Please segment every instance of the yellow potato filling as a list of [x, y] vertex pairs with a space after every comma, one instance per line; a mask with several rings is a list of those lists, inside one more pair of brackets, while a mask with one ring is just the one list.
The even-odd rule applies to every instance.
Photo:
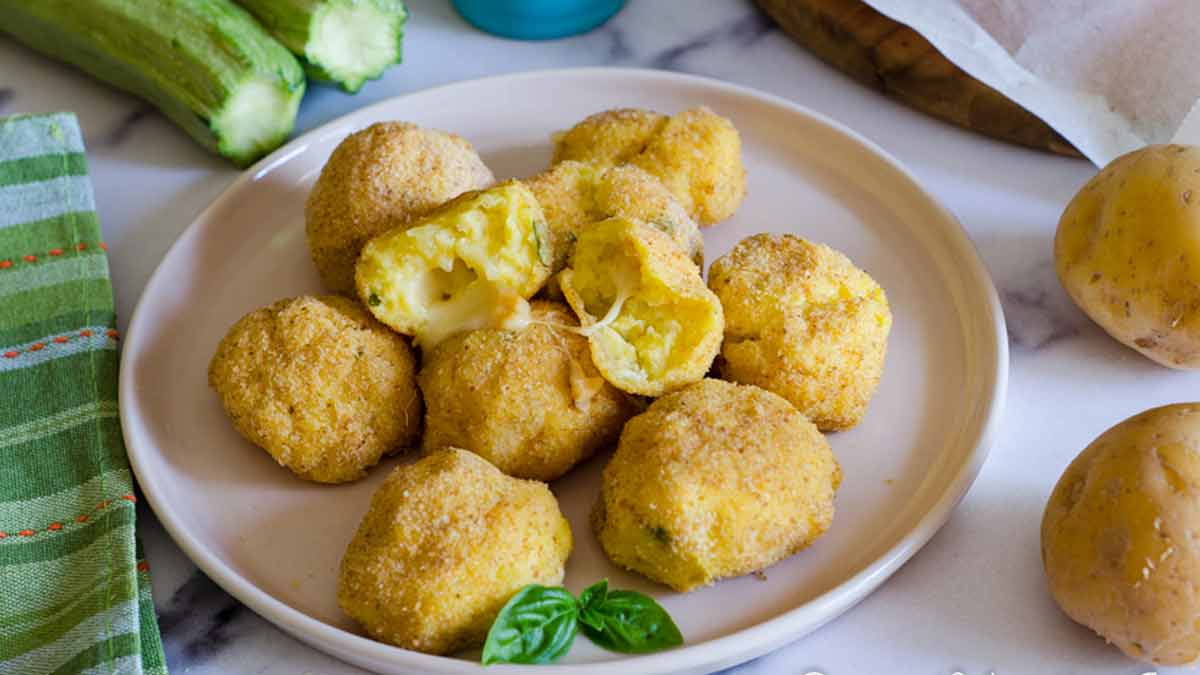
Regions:
[[565, 296], [580, 319], [582, 328], [576, 330], [590, 338], [595, 363], [609, 381], [626, 392], [654, 396], [702, 378], [719, 348], [724, 319], [718, 299], [706, 288], [693, 263], [662, 233], [639, 222], [621, 218], [611, 218], [581, 233], [569, 268], [559, 277]]
[[415, 336], [418, 345], [427, 350], [455, 332], [491, 327], [517, 329], [527, 324], [530, 312], [526, 300], [539, 290], [549, 276], [551, 259], [543, 213], [534, 195], [520, 182], [510, 181], [485, 190], [464, 194], [427, 216], [378, 236], [365, 245], [356, 269], [356, 285], [362, 301], [380, 321], [399, 332]]

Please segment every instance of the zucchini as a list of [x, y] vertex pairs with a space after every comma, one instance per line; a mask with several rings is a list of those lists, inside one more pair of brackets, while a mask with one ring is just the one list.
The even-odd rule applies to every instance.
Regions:
[[290, 52], [273, 38], [244, 9], [227, 0], [0, 0], [0, 30], [34, 49], [75, 66], [97, 78], [149, 101], [202, 145], [244, 167], [281, 144], [294, 127], [297, 109], [306, 87], [303, 69]]
[[379, 77], [387, 68], [401, 60], [403, 30], [407, 15], [403, 0], [236, 0], [256, 16], [271, 33], [301, 59], [313, 79], [335, 83], [349, 93], [357, 92], [367, 80]]

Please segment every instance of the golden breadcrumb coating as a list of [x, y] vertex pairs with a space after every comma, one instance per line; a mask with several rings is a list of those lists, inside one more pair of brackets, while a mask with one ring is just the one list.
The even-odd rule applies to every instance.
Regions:
[[416, 361], [407, 340], [384, 327], [352, 299], [330, 296], [289, 298], [249, 313], [233, 325], [218, 347], [209, 367], [209, 381], [238, 431], [300, 477], [317, 482], [336, 483], [359, 479], [387, 453], [395, 453], [416, 443], [421, 424], [421, 401], [416, 383]]
[[360, 623], [370, 637], [405, 648], [432, 654], [445, 654], [481, 644], [498, 612], [512, 595], [528, 584], [557, 585], [563, 580], [565, 563], [572, 548], [572, 533], [552, 493], [544, 483], [507, 477], [474, 453], [452, 448], [431, 454], [412, 464], [396, 468], [373, 496], [371, 504], [343, 558], [339, 574], [338, 601], [345, 612]]
[[669, 119], [667, 115], [643, 109], [626, 108], [604, 111], [590, 115], [567, 131], [555, 134], [553, 164], [568, 160], [581, 160], [594, 163], [604, 167], [628, 163], [644, 150], [654, 137], [658, 135]]
[[403, 122], [381, 122], [349, 135], [334, 150], [311, 191], [306, 204], [306, 231], [310, 254], [323, 282], [333, 292], [352, 293], [354, 289], [354, 269], [360, 250], [367, 240], [395, 226], [427, 212], [466, 191], [486, 187], [494, 181], [492, 174], [469, 143], [460, 136]]
[[722, 378], [759, 386], [785, 397], [823, 431], [847, 429], [859, 423], [882, 375], [892, 318], [885, 292], [873, 279], [837, 250], [790, 235], [759, 234], [742, 240], [731, 252], [714, 262], [709, 271], [709, 286], [720, 299], [725, 311], [725, 339], [718, 362]]
[[707, 379], [659, 399], [626, 425], [613, 458], [603, 472], [601, 494], [592, 514], [592, 527], [610, 560], [684, 593], [719, 579], [743, 575], [769, 566], [808, 546], [830, 527], [834, 514], [834, 496], [842, 478], [839, 466], [827, 442], [813, 424], [780, 397], [757, 387]]
[[556, 138], [554, 162], [577, 160], [606, 167], [628, 163], [639, 167], [660, 179], [686, 210], [701, 226], [709, 226], [729, 218], [743, 202], [746, 186], [745, 169], [742, 161], [740, 136], [731, 121], [703, 106], [668, 117], [650, 111], [625, 109], [608, 111], [592, 115]]
[[717, 297], [706, 287], [697, 267], [665, 234], [638, 221], [614, 217], [585, 229], [579, 236], [569, 267], [558, 275], [563, 294], [581, 322], [590, 343], [593, 361], [607, 380], [624, 392], [655, 397], [699, 380], [708, 372], [720, 347], [724, 327], [722, 309]]
[[1068, 616], [1091, 629], [1133, 658], [1160, 665], [1185, 665], [1200, 660], [1200, 595], [1196, 594], [1200, 571], [1200, 543], [1195, 535], [1200, 524], [1200, 403], [1185, 403], [1158, 407], [1129, 418], [1104, 432], [1074, 459], [1058, 481], [1046, 506], [1041, 527], [1041, 551], [1050, 593]]
[[612, 217], [620, 217], [642, 221], [666, 234], [701, 268], [703, 264], [703, 238], [698, 226], [682, 206], [658, 179], [640, 168], [630, 165], [601, 169], [589, 164], [568, 160], [524, 181], [538, 199], [546, 218], [555, 259], [554, 272], [565, 266], [572, 245], [581, 231], [594, 223]]
[[522, 330], [481, 329], [454, 335], [426, 355], [418, 380], [426, 402], [424, 447], [430, 451], [446, 446], [460, 447], [477, 453], [511, 476], [548, 481], [558, 478], [599, 449], [615, 443], [626, 420], [636, 411], [633, 402], [601, 377], [592, 362], [586, 338], [560, 327], [578, 325], [569, 308], [557, 302], [533, 301], [531, 324]]

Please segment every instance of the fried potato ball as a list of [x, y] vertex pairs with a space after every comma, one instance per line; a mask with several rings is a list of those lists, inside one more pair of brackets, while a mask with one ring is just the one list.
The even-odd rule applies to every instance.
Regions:
[[407, 341], [376, 321], [354, 300], [332, 295], [286, 299], [247, 314], [232, 326], [211, 360], [208, 378], [238, 432], [303, 479], [334, 484], [360, 478], [386, 454], [397, 452], [416, 443], [420, 428], [422, 404], [416, 381], [416, 361]]
[[722, 307], [716, 296], [706, 287], [695, 264], [663, 233], [638, 221], [614, 217], [587, 228], [580, 234], [568, 268], [558, 275], [562, 291], [584, 327], [579, 331], [589, 338], [593, 361], [607, 380], [624, 392], [655, 397], [701, 379], [708, 371], [720, 347], [724, 325]]
[[1200, 403], [1183, 403], [1151, 409], [1121, 422], [1098, 437], [1066, 468], [1047, 503], [1041, 529], [1042, 557], [1052, 597], [1073, 620], [1089, 627], [1131, 657], [1161, 665], [1189, 664], [1200, 658], [1200, 593], [1196, 592], [1200, 574], [1200, 545], [1195, 537], [1200, 524]]
[[1056, 270], [1063, 287], [1081, 309], [1115, 339], [1164, 366], [1180, 369], [1200, 369], [1200, 146], [1152, 145], [1117, 158], [1085, 185], [1069, 203], [1060, 220], [1055, 241]]
[[742, 240], [731, 252], [714, 262], [709, 272], [709, 283], [725, 310], [725, 336], [718, 368], [723, 379], [759, 386], [786, 398], [823, 431], [845, 430], [859, 423], [881, 378], [892, 317], [884, 291], [873, 279], [837, 250], [790, 235], [759, 234]]
[[808, 546], [830, 527], [834, 514], [834, 497], [841, 480], [841, 470], [829, 446], [816, 427], [781, 397], [756, 387], [706, 379], [659, 399], [626, 425], [615, 454], [603, 472], [601, 494], [592, 514], [592, 527], [611, 561], [684, 593], [721, 578], [738, 576], [765, 568]]
[[625, 165], [602, 169], [589, 164], [569, 160], [556, 164], [552, 168], [525, 181], [538, 200], [546, 217], [555, 263], [552, 267], [556, 272], [565, 266], [571, 247], [581, 231], [592, 224], [613, 217], [620, 217], [642, 221], [666, 234], [698, 267], [703, 265], [703, 239], [699, 227], [682, 206], [658, 179], [638, 167]]
[[554, 135], [554, 163], [570, 160], [580, 160], [595, 163], [604, 167], [629, 163], [646, 148], [653, 139], [660, 134], [669, 119], [667, 115], [645, 109], [626, 108], [604, 111], [590, 115], [567, 131]]
[[427, 350], [455, 332], [487, 327], [522, 327], [530, 315], [526, 300], [539, 290], [550, 275], [551, 254], [544, 215], [533, 193], [519, 181], [509, 181], [485, 190], [466, 193], [423, 217], [390, 230], [366, 243], [355, 272], [358, 295], [380, 321], [401, 333], [414, 335], [418, 345]]
[[615, 443], [625, 422], [635, 411], [632, 400], [603, 379], [592, 363], [586, 339], [559, 326], [578, 326], [568, 307], [556, 302], [533, 301], [531, 325], [522, 330], [482, 329], [455, 335], [426, 355], [418, 380], [426, 402], [424, 448], [431, 450], [446, 446], [462, 447], [482, 456], [505, 473], [517, 477], [549, 481], [558, 478], [599, 449]]
[[354, 269], [360, 250], [366, 241], [390, 228], [427, 212], [466, 191], [483, 188], [493, 183], [493, 176], [470, 144], [459, 136], [402, 122], [380, 122], [348, 136], [334, 150], [310, 193], [306, 205], [306, 232], [310, 254], [323, 282], [331, 291], [349, 293], [354, 292]]
[[575, 159], [605, 167], [629, 163], [639, 167], [660, 179], [686, 210], [702, 226], [712, 225], [732, 216], [745, 197], [745, 170], [742, 162], [740, 136], [731, 121], [702, 106], [668, 117], [651, 111], [631, 109], [611, 110], [592, 115], [555, 139], [554, 163]]
[[465, 450], [450, 448], [431, 454], [412, 464], [396, 468], [373, 496], [371, 504], [343, 558], [339, 574], [338, 601], [345, 612], [359, 622], [372, 639], [431, 654], [444, 654], [482, 644], [493, 620], [512, 595], [528, 584], [557, 585], [563, 580], [565, 563], [572, 548], [572, 533], [553, 495], [544, 483], [508, 477], [478, 456]]

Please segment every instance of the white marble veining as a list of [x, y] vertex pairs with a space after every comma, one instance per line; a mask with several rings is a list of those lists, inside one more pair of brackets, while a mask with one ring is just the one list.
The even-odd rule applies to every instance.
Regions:
[[[1127, 416], [1158, 404], [1193, 399], [1200, 376], [1164, 370], [1112, 341], [1070, 304], [1054, 278], [1050, 246], [1060, 209], [1094, 169], [1083, 161], [1054, 157], [990, 141], [926, 118], [853, 83], [796, 47], [745, 0], [635, 0], [608, 25], [586, 36], [544, 43], [511, 42], [477, 33], [455, 15], [445, 0], [412, 0], [404, 63], [354, 97], [317, 87], [303, 103], [298, 131], [309, 129], [367, 103], [433, 85], [503, 72], [586, 65], [622, 65], [673, 69], [730, 80], [795, 100], [852, 127], [897, 156], [962, 220], [983, 255], [1003, 299], [1013, 348], [1011, 379], [1004, 430], [977, 482], [945, 528], [906, 567], [860, 605], [806, 639], [731, 671], [743, 675], [895, 673], [929, 674], [1140, 673], [1153, 671], [1126, 658], [1057, 611], [1045, 590], [1039, 559], [1038, 527], [1044, 502], [1064, 465], [1099, 432]], [[114, 281], [122, 327], [159, 258], [192, 218], [238, 174], [227, 164], [206, 154], [146, 106], [0, 39], [0, 114], [70, 110], [78, 112], [85, 134], [100, 213], [112, 257]], [[175, 673], [360, 673], [288, 637], [226, 595], [193, 567], [144, 508], [140, 523], [151, 566], [169, 664]]]

